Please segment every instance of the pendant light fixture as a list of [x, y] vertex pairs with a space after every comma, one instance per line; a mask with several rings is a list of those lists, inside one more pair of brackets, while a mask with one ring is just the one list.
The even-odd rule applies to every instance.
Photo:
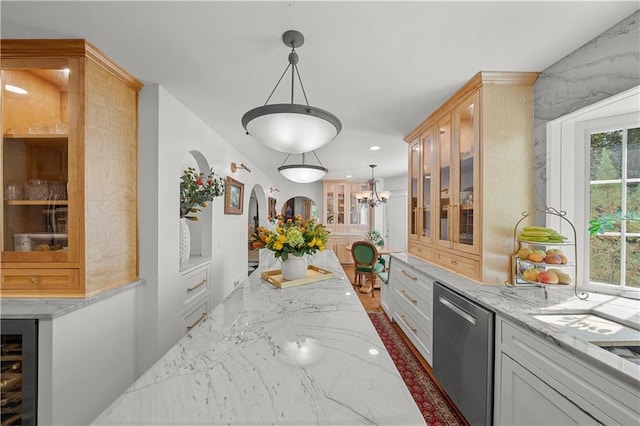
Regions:
[[[247, 133], [274, 150], [289, 153], [303, 153], [310, 152], [328, 143], [336, 137], [341, 131], [341, 122], [335, 115], [322, 109], [309, 105], [306, 93], [304, 89], [298, 68], [298, 55], [295, 49], [304, 44], [304, 37], [299, 31], [289, 30], [283, 34], [282, 39], [285, 45], [292, 47], [288, 57], [289, 63], [263, 106], [257, 107], [245, 113], [242, 118], [242, 125]], [[291, 67], [291, 102], [287, 104], [275, 104], [267, 105], [273, 94], [287, 72]], [[294, 104], [294, 85], [296, 75], [307, 105]]]
[[313, 153], [319, 165], [306, 164], [306, 154], [302, 153], [302, 164], [295, 164], [285, 165], [291, 154], [288, 154], [283, 163], [278, 169], [281, 175], [292, 182], [301, 183], [310, 183], [318, 180], [325, 176], [328, 171], [321, 163], [314, 150]]
[[375, 207], [382, 203], [386, 203], [387, 199], [391, 196], [391, 192], [387, 191], [378, 191], [377, 186], [379, 182], [374, 176], [374, 170], [377, 165], [373, 164], [369, 165], [372, 170], [372, 177], [370, 181], [371, 186], [372, 190], [359, 192], [354, 193], [354, 197], [358, 200], [359, 203], [366, 204], [371, 207]]

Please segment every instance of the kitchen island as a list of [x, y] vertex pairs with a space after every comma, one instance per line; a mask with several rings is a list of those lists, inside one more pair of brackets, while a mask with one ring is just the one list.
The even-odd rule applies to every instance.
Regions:
[[281, 290], [260, 278], [261, 271], [280, 268], [274, 261], [262, 265], [241, 284], [199, 324], [186, 335], [99, 416], [92, 424], [324, 424], [424, 424], [424, 420], [337, 259], [333, 252], [325, 251], [312, 257], [312, 264], [333, 271], [334, 278]]

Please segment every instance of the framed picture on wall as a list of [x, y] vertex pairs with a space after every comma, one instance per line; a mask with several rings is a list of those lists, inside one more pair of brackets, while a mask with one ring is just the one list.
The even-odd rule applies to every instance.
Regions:
[[270, 197], [268, 199], [268, 215], [271, 217], [275, 217], [277, 216], [276, 205], [276, 198]]
[[230, 177], [227, 177], [225, 183], [225, 199], [224, 214], [243, 214], [243, 200], [244, 184]]

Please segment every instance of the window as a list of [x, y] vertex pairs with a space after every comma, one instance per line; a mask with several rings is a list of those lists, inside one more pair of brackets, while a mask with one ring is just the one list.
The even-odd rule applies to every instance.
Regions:
[[[623, 217], [629, 212], [640, 211], [640, 127], [632, 128], [611, 129], [590, 134], [590, 155], [589, 161], [590, 175], [589, 182], [590, 218], [596, 218], [608, 213], [620, 212]], [[589, 236], [589, 282], [613, 286], [626, 286], [640, 289], [640, 223], [624, 220], [615, 223], [613, 230], [604, 234]]]
[[[621, 295], [640, 296], [640, 222], [624, 220], [616, 222], [613, 230], [600, 235], [589, 236], [589, 220], [619, 211], [623, 214], [640, 211], [640, 86], [548, 123], [547, 128], [547, 201], [548, 205], [567, 212], [567, 218], [575, 225], [577, 250], [577, 281], [579, 286], [588, 290]], [[572, 235], [573, 230], [561, 229], [564, 234]], [[559, 222], [548, 225], [562, 227]]]

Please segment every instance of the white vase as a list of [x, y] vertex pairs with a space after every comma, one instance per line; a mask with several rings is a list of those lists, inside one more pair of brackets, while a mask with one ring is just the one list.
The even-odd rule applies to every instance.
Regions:
[[186, 264], [190, 257], [190, 250], [191, 244], [190, 231], [189, 227], [185, 218], [180, 218], [180, 265]]
[[290, 281], [304, 278], [306, 276], [307, 268], [307, 260], [306, 256], [299, 257], [290, 255], [286, 261], [282, 262], [282, 267], [281, 267], [283, 278]]

